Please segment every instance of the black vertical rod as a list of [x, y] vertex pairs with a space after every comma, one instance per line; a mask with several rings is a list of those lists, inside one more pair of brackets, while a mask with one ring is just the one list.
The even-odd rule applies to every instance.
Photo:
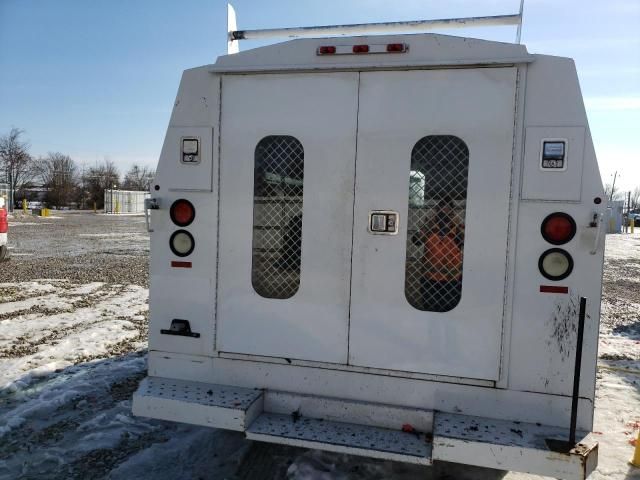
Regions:
[[570, 433], [569, 444], [573, 446], [576, 442], [576, 433], [577, 415], [579, 396], [581, 366], [584, 330], [586, 310], [586, 303], [587, 299], [581, 296], [580, 300], [578, 324], [577, 340], [575, 362], [573, 390], [571, 413]]

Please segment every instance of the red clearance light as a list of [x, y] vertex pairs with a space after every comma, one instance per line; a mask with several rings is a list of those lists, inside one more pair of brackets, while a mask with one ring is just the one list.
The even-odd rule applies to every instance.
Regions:
[[318, 49], [317, 53], [320, 55], [335, 54], [336, 52], [336, 47], [334, 46], [320, 46]]
[[172, 205], [170, 209], [170, 217], [174, 224], [183, 227], [190, 225], [193, 221], [195, 217], [195, 211], [194, 207], [192, 203], [185, 199], [180, 199], [175, 201]]
[[388, 52], [395, 53], [399, 53], [404, 52], [406, 48], [405, 44], [401, 43], [394, 43], [390, 44], [387, 44], [386, 51]]
[[560, 245], [569, 242], [574, 236], [576, 232], [576, 224], [572, 217], [565, 213], [561, 212], [554, 212], [546, 217], [542, 223], [541, 228], [541, 234], [545, 240], [554, 245]]
[[354, 45], [352, 49], [353, 53], [368, 53], [369, 51], [369, 45]]

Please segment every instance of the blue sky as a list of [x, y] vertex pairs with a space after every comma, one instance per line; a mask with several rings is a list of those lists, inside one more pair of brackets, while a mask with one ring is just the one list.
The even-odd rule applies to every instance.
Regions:
[[[182, 71], [187, 68], [214, 62], [217, 56], [226, 52], [226, 2], [217, 0], [0, 0], [0, 134], [14, 126], [25, 129], [34, 156], [57, 150], [68, 154], [87, 167], [107, 157], [126, 170], [134, 162], [155, 166]], [[573, 57], [576, 62], [604, 181], [609, 182], [615, 169], [620, 173], [619, 185], [626, 189], [640, 185], [640, 0], [525, 0], [525, 16], [522, 38], [530, 52]], [[388, 21], [515, 13], [519, 6], [519, 0], [448, 0], [406, 0], [398, 3], [385, 0], [262, 1], [234, 0], [240, 29]], [[443, 32], [502, 41], [514, 41], [515, 26]], [[260, 44], [245, 41], [240, 48], [244, 50]]]

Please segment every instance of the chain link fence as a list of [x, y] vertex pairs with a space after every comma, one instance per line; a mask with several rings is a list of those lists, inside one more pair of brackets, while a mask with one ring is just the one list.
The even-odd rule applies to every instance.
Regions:
[[252, 279], [253, 287], [258, 294], [267, 298], [287, 299], [293, 296], [299, 288], [301, 265], [302, 217], [304, 168], [304, 153], [302, 144], [295, 138], [290, 136], [268, 136], [259, 142], [255, 153]]
[[146, 191], [128, 191], [122, 190], [108, 189], [104, 191], [104, 212], [107, 213], [117, 214], [132, 213], [144, 213], [144, 200], [150, 196], [150, 193]]
[[409, 178], [409, 206], [407, 224], [408, 230], [406, 251], [405, 296], [412, 306], [422, 311], [445, 312], [452, 310], [459, 302], [461, 297], [464, 236], [464, 222], [466, 207], [469, 152], [467, 146], [460, 138], [449, 135], [426, 136], [418, 141], [412, 151]]

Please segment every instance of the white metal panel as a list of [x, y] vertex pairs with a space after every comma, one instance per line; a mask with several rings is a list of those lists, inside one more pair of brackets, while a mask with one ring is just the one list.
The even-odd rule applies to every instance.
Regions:
[[[526, 108], [524, 112], [527, 137], [531, 128], [537, 131], [540, 126], [551, 126], [548, 134], [562, 130], [584, 136], [584, 142], [580, 180], [574, 177], [566, 187], [579, 202], [535, 200], [520, 203], [516, 239], [517, 247], [515, 268], [511, 342], [512, 353], [508, 367], [508, 388], [516, 390], [541, 392], [558, 395], [570, 395], [572, 391], [577, 315], [573, 310], [581, 295], [588, 299], [584, 338], [580, 395], [593, 401], [595, 394], [595, 388], [604, 241], [596, 236], [598, 229], [589, 225], [594, 216], [606, 212], [606, 201], [574, 63], [571, 59], [536, 54], [536, 61], [527, 66]], [[560, 246], [574, 258], [573, 274], [560, 282], [550, 282], [539, 273], [537, 264], [539, 256], [548, 248], [555, 247], [544, 240], [540, 233], [540, 224], [547, 215], [557, 211], [565, 212], [575, 219], [577, 226], [576, 236], [568, 244]], [[568, 286], [569, 294], [540, 293], [540, 285]], [[582, 428], [592, 429], [592, 420]], [[523, 172], [522, 182], [527, 182], [527, 175]], [[586, 413], [592, 418], [593, 412], [590, 408]], [[582, 188], [579, 193], [574, 190], [578, 185]], [[597, 251], [591, 254], [596, 245]]]
[[[211, 354], [215, 333], [213, 317], [213, 306], [210, 300], [212, 290], [211, 279], [198, 276], [192, 269], [174, 268], [174, 272], [170, 275], [152, 275], [150, 281], [149, 303], [152, 320], [149, 330], [150, 349], [175, 352], [187, 352], [200, 355]], [[200, 334], [199, 338], [162, 334], [161, 330], [170, 328], [173, 319], [180, 319], [189, 321], [191, 331]]]
[[[527, 127], [525, 133], [525, 148], [523, 168], [522, 193], [522, 200], [567, 201], [580, 201], [582, 188], [583, 162], [585, 131], [585, 127], [553, 127]], [[541, 170], [541, 147], [544, 139], [566, 139], [565, 170]]]
[[[393, 377], [385, 375], [333, 370], [326, 367], [297, 366], [176, 354], [151, 351], [149, 355], [149, 374], [154, 375], [254, 388], [285, 391], [351, 400], [368, 401], [374, 400], [379, 403], [479, 416], [563, 426], [570, 424], [571, 397], [502, 389]], [[578, 412], [578, 428], [590, 430], [592, 423], [593, 401], [581, 397]]]
[[598, 443], [584, 432], [578, 432], [578, 445], [568, 453], [559, 453], [550, 450], [546, 444], [545, 439], [568, 440], [569, 429], [537, 424], [518, 422], [510, 422], [462, 415], [437, 413], [435, 417], [433, 444], [433, 459], [439, 461], [447, 461], [503, 470], [510, 470], [531, 473], [569, 480], [585, 480], [597, 465]]
[[[216, 256], [211, 253], [216, 251], [217, 243], [216, 228], [217, 196], [204, 192], [167, 192], [166, 183], [159, 183], [161, 190], [152, 189], [153, 197], [159, 202], [159, 209], [150, 211], [150, 225], [153, 230], [150, 241], [149, 344], [151, 350], [189, 353], [199, 355], [212, 354], [215, 331], [213, 298], [215, 294], [215, 280]], [[174, 201], [183, 198], [188, 200], [193, 204], [196, 213], [194, 221], [184, 229], [194, 236], [195, 246], [193, 253], [186, 257], [177, 257], [170, 249], [169, 241], [172, 234], [179, 229], [170, 219], [170, 208]], [[189, 320], [193, 332], [201, 333], [199, 338], [173, 336], [161, 334], [160, 329], [169, 329], [172, 319], [180, 319]], [[185, 261], [191, 263], [191, 268], [177, 268], [172, 266], [172, 261]]]
[[[361, 73], [355, 213], [350, 344], [350, 362], [357, 365], [493, 380], [497, 379], [501, 339], [512, 156], [516, 68], [496, 68], [491, 69]], [[455, 135], [465, 142], [469, 150], [469, 168], [461, 302], [447, 314], [415, 310], [407, 301], [404, 294], [409, 177], [412, 150], [417, 141], [428, 135]], [[372, 236], [367, 231], [368, 212], [376, 209], [400, 211], [400, 234], [395, 236]]]
[[[267, 46], [247, 50], [237, 54], [220, 56], [210, 70], [216, 72], [237, 72], [260, 71], [350, 69], [385, 68], [403, 69], [427, 66], [478, 65], [502, 65], [532, 62], [536, 56], [528, 54], [525, 46], [507, 43], [437, 34], [416, 34], [412, 35], [376, 35], [333, 38], [298, 39]], [[406, 43], [409, 47], [407, 52], [402, 54], [368, 55], [316, 55], [317, 47], [324, 45], [343, 45], [397, 43]]]
[[322, 368], [328, 368], [347, 372], [362, 373], [373, 375], [381, 375], [426, 381], [450, 383], [479, 386], [491, 388], [497, 386], [495, 381], [443, 375], [435, 375], [426, 373], [402, 371], [345, 364], [334, 364], [326, 362], [322, 362], [294, 359], [290, 359], [244, 354], [222, 352], [218, 352], [220, 358], [232, 359], [256, 362], [262, 362], [303, 367]]
[[[213, 135], [213, 127], [178, 127], [170, 126], [167, 132], [161, 154], [162, 170], [154, 182], [169, 190], [194, 191], [212, 191], [212, 171], [214, 142]], [[182, 156], [182, 137], [197, 137], [200, 141], [200, 162], [196, 164], [186, 164], [181, 162]]]
[[[228, 76], [223, 79], [222, 92], [220, 247], [217, 348], [223, 351], [346, 363], [353, 192], [357, 98], [357, 74], [341, 74]], [[300, 288], [290, 299], [265, 299], [254, 291], [251, 280], [254, 154], [257, 143], [267, 135], [289, 135], [299, 140], [304, 148], [304, 191], [302, 225], [302, 264]]]
[[[517, 354], [511, 356], [509, 368], [509, 388], [563, 395], [571, 395], [573, 386], [573, 375], [575, 364], [579, 297], [584, 296], [588, 299], [584, 335], [580, 395], [593, 399], [596, 371], [598, 340], [603, 241], [596, 255], [591, 255], [590, 251], [596, 243], [597, 228], [589, 226], [593, 213], [601, 210], [601, 206], [593, 204], [561, 204], [542, 202], [523, 202], [520, 207], [522, 218], [529, 218], [528, 222], [520, 222], [517, 233], [518, 255], [516, 262], [511, 346]], [[559, 210], [573, 217], [577, 226], [577, 232], [574, 238], [566, 244], [558, 246], [546, 242], [540, 232], [540, 225], [546, 216]], [[557, 246], [570, 254], [574, 262], [574, 267], [570, 276], [563, 280], [554, 282], [543, 277], [538, 268], [538, 260], [543, 251]], [[540, 293], [540, 285], [566, 286], [569, 290], [568, 294]], [[597, 191], [587, 194], [595, 197]]]
[[344, 422], [398, 430], [405, 424], [410, 424], [419, 432], [431, 432], [433, 428], [433, 410], [400, 407], [392, 405], [361, 401], [351, 401], [343, 399], [318, 396], [296, 394], [288, 392], [266, 391], [264, 399], [264, 412], [287, 414], [295, 412], [302, 416], [339, 422]]

